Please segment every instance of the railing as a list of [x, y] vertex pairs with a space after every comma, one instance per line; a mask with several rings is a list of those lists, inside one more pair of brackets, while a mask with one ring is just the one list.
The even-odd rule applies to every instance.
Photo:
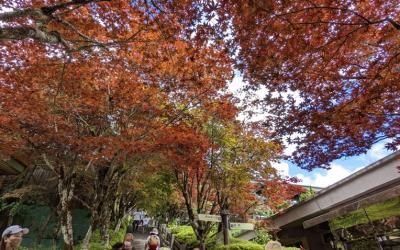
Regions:
[[186, 250], [187, 248], [186, 244], [182, 244], [175, 240], [175, 237], [167, 227], [166, 224], [161, 224], [157, 226], [159, 230], [159, 236], [161, 241], [161, 245], [170, 247], [171, 250]]

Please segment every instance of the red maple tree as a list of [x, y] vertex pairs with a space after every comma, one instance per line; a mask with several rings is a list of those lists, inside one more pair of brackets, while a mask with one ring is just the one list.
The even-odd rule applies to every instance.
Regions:
[[386, 148], [394, 150], [400, 143], [400, 127], [399, 104], [400, 86], [398, 82], [400, 74], [399, 44], [400, 18], [397, 3], [393, 1], [371, 1], [367, 2], [346, 0], [342, 1], [321, 0], [305, 1], [245, 1], [222, 1], [217, 9], [231, 27], [231, 39], [237, 46], [237, 66], [252, 89], [264, 85], [268, 93], [261, 104], [270, 115], [265, 119], [266, 125], [275, 129], [277, 138], [291, 136], [289, 142], [299, 145], [292, 159], [304, 168], [326, 167], [333, 159], [364, 153], [375, 143], [386, 139]]

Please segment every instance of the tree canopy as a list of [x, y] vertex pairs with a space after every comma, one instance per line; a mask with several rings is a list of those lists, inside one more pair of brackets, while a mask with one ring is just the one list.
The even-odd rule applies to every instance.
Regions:
[[[183, 1], [155, 0], [115, 1], [111, 0], [21, 1], [4, 0], [0, 4], [0, 156], [4, 158], [19, 154], [25, 155], [33, 165], [45, 168], [52, 173], [51, 180], [56, 180], [65, 249], [73, 248], [71, 209], [74, 200], [91, 210], [91, 229], [101, 229], [105, 240], [111, 220], [123, 218], [137, 203], [137, 197], [148, 197], [146, 192], [154, 182], [166, 183], [165, 189], [154, 184], [155, 191], [176, 195], [179, 191], [184, 198], [172, 203], [158, 202], [150, 208], [155, 211], [161, 206], [169, 206], [173, 209], [184, 203], [196, 234], [202, 243], [211, 224], [195, 222], [195, 214], [205, 212], [216, 213], [228, 208], [238, 214], [245, 212], [255, 199], [255, 191], [267, 197], [269, 207], [276, 207], [299, 190], [288, 185], [296, 180], [279, 175], [269, 164], [282, 156], [282, 139], [298, 145], [291, 159], [303, 168], [327, 167], [333, 159], [365, 153], [374, 143], [384, 140], [387, 148], [395, 150], [400, 142], [400, 58], [400, 11], [395, 1], [374, 0], [367, 2], [346, 0], [278, 1], [229, 0], [213, 1], [187, 0]], [[227, 88], [236, 73], [242, 75], [249, 95], [260, 88], [266, 90], [266, 97], [247, 103], [252, 110], [261, 106], [267, 117], [260, 123], [240, 123], [236, 118], [242, 109]], [[75, 193], [77, 187], [88, 193]]]
[[[132, 62], [143, 71], [158, 68], [159, 72], [145, 81], [159, 80], [163, 82], [162, 87], [177, 98], [182, 97], [183, 93], [192, 93], [192, 97], [207, 89], [203, 86], [193, 93], [184, 91], [189, 87], [193, 90], [193, 79], [199, 77], [212, 83], [212, 88], [224, 85], [224, 80], [213, 73], [214, 66], [225, 67], [225, 81], [235, 68], [241, 72], [250, 89], [265, 86], [268, 93], [265, 98], [254, 103], [262, 106], [269, 115], [265, 120], [265, 126], [274, 131], [273, 136], [280, 139], [289, 137], [289, 142], [298, 145], [292, 159], [300, 166], [308, 169], [327, 166], [333, 159], [364, 153], [375, 143], [385, 139], [388, 149], [395, 149], [399, 143], [398, 77], [400, 72], [398, 55], [399, 11], [395, 1], [373, 1], [367, 3], [348, 0], [338, 1], [323, 0], [287, 2], [275, 1], [254, 2], [249, 0], [237, 1], [179, 1], [80, 1], [73, 0], [64, 2], [23, 2], [3, 1], [2, 6], [10, 10], [1, 13], [0, 38], [7, 47], [3, 47], [2, 54], [3, 69], [9, 70], [17, 65], [21, 68], [34, 63], [38, 55], [44, 52], [60, 56], [64, 53], [64, 61], [72, 62], [71, 55], [107, 52], [116, 60], [116, 56], [125, 57], [125, 66]], [[208, 63], [207, 74], [191, 74], [195, 68]], [[180, 81], [170, 76], [170, 69], [180, 70]], [[184, 67], [176, 67], [177, 62], [186, 62]], [[177, 51], [187, 53], [182, 58]], [[10, 52], [22, 47], [17, 54]]]
[[237, 66], [252, 89], [264, 86], [268, 92], [264, 100], [257, 100], [268, 114], [265, 125], [274, 129], [276, 138], [289, 137], [289, 142], [298, 145], [293, 157], [295, 163], [304, 168], [326, 167], [333, 159], [365, 153], [375, 143], [386, 139], [386, 148], [394, 150], [400, 143], [400, 124], [399, 107], [400, 85], [398, 81], [400, 75], [399, 56], [400, 13], [396, 1], [354, 1], [348, 0], [338, 1], [324, 0], [302, 1], [222, 1], [222, 11], [231, 13], [227, 18], [231, 24], [233, 39], [238, 47]]

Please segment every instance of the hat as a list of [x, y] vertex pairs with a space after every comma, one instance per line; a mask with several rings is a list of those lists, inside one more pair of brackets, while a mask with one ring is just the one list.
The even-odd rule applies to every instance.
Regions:
[[27, 228], [22, 228], [21, 226], [17, 225], [13, 225], [8, 227], [3, 231], [2, 236], [3, 239], [6, 235], [16, 234], [22, 232], [23, 234], [27, 234], [29, 233], [29, 229]]
[[157, 228], [153, 228], [150, 232], [151, 235], [158, 235], [158, 231]]
[[277, 241], [269, 241], [265, 247], [265, 250], [282, 250], [282, 248], [281, 243], [280, 243]]

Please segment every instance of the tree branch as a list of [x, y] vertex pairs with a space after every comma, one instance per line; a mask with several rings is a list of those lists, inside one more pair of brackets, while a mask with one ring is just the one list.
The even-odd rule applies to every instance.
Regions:
[[94, 2], [108, 2], [112, 0], [73, 0], [71, 1], [57, 4], [49, 6], [45, 6], [40, 8], [27, 8], [25, 9], [12, 11], [8, 12], [0, 13], [0, 20], [3, 21], [10, 21], [17, 18], [31, 16], [29, 17], [42, 16], [50, 16], [55, 12], [58, 10], [62, 9], [66, 9], [67, 7], [77, 5], [81, 6]]

